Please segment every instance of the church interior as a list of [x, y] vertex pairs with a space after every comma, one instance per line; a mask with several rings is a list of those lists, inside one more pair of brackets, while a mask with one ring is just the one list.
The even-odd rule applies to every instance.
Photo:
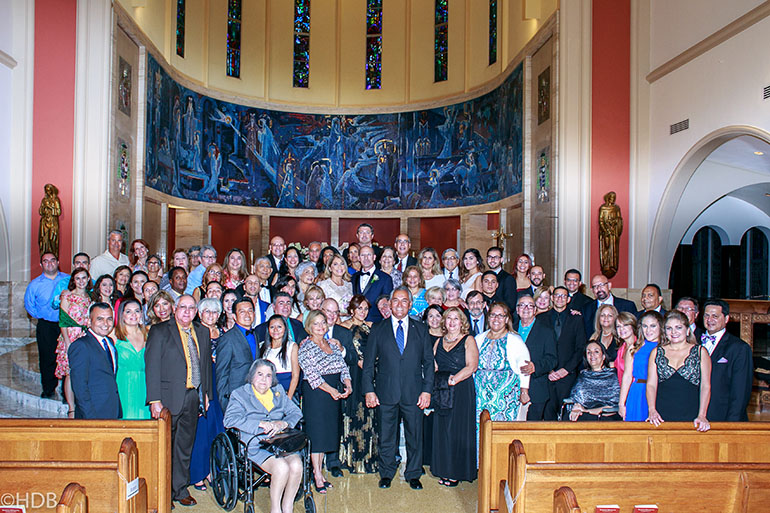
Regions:
[[[682, 297], [723, 299], [731, 307], [727, 328], [770, 368], [770, 0], [8, 0], [0, 2], [0, 454], [13, 452], [40, 429], [78, 439], [61, 454], [103, 453], [113, 466], [124, 433], [139, 446], [138, 477], [146, 478], [146, 508], [169, 511], [171, 461], [162, 444], [168, 426], [139, 428], [162, 420], [104, 421], [106, 442], [90, 444], [88, 421], [66, 419], [70, 407], [59, 398], [41, 398], [36, 321], [25, 308], [25, 291], [40, 273], [44, 255], [55, 253], [62, 272], [70, 275], [73, 259], [80, 252], [93, 258], [106, 250], [110, 231], [121, 232], [125, 253], [140, 239], [162, 262], [162, 271], [174, 267], [176, 249], [213, 246], [220, 263], [232, 247], [241, 249], [249, 269], [270, 252], [276, 236], [305, 258], [311, 242], [348, 254], [366, 222], [378, 247], [392, 246], [403, 233], [411, 240], [411, 256], [433, 247], [438, 255], [501, 247], [502, 269], [515, 274], [519, 254], [542, 268], [547, 286], [563, 286], [565, 273], [577, 269], [592, 301], [592, 276], [606, 276], [614, 296], [633, 301], [640, 313], [642, 292], [649, 284], [657, 284], [666, 311]], [[519, 433], [513, 422], [482, 422], [478, 441], [479, 479], [448, 489], [425, 476], [423, 492], [409, 490], [407, 480], [378, 490], [376, 475], [347, 474], [325, 495], [315, 494], [316, 507], [331, 511], [594, 511], [596, 496], [580, 476], [594, 475], [610, 490], [614, 485], [610, 470], [590, 465], [617, 465], [632, 481], [658, 483], [659, 472], [696, 472], [729, 484], [735, 511], [761, 511], [759, 497], [770, 498], [761, 484], [770, 476], [770, 371], [756, 372], [745, 426], [731, 422], [703, 434], [673, 422], [662, 428], [624, 428], [621, 421], [603, 436], [582, 423]], [[0, 474], [14, 475], [24, 495], [39, 462], [21, 470], [0, 457]], [[191, 489], [198, 511], [222, 511], [210, 491]], [[664, 485], [640, 503], [654, 503], [668, 492], [685, 501], [689, 494]], [[648, 451], [638, 459], [616, 455], [636, 451], [638, 436], [650, 433]], [[255, 493], [256, 511], [270, 511], [270, 497], [265, 489]], [[599, 436], [592, 449], [576, 445], [578, 436]], [[526, 491], [514, 461], [532, 473]], [[581, 473], [569, 474], [566, 464], [588, 465]]]

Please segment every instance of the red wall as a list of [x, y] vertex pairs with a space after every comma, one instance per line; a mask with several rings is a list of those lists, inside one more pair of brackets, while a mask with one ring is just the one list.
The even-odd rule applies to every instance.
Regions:
[[[440, 258], [442, 252], [449, 247], [457, 249], [457, 232], [460, 228], [460, 216], [450, 216], [448, 217], [430, 217], [422, 218], [420, 224], [420, 244], [422, 248], [429, 247], [434, 248], [438, 253]], [[418, 252], [421, 248], [413, 248]]]
[[270, 216], [269, 237], [280, 236], [284, 238], [287, 244], [295, 242], [301, 243], [304, 247], [315, 241], [328, 243], [331, 238], [331, 218], [308, 218], [288, 217]]
[[[617, 203], [625, 220], [629, 214], [630, 102], [630, 0], [593, 0], [592, 75], [591, 212], [591, 264], [590, 275], [600, 274], [598, 235], [598, 209], [604, 203], [603, 195], [611, 190], [617, 193]], [[619, 271], [611, 280], [615, 287], [628, 287], [628, 225], [627, 221], [620, 242]], [[591, 276], [586, 276], [584, 281], [589, 282]]]
[[[249, 239], [249, 217], [244, 215], [209, 212], [209, 224], [211, 227], [211, 244], [216, 249], [219, 263], [222, 263], [227, 252], [233, 248], [240, 248], [245, 254], [248, 262], [250, 256]], [[254, 255], [255, 259], [261, 255]]]
[[32, 239], [31, 256], [31, 277], [40, 274], [38, 241], [40, 216], [38, 210], [44, 194], [44, 184], [51, 183], [58, 187], [62, 211], [59, 221], [60, 225], [60, 260], [62, 270], [66, 272], [71, 268], [73, 148], [74, 142], [74, 117], [76, 34], [76, 2], [69, 0], [35, 0], [33, 124], [31, 200]]
[[369, 223], [374, 229], [374, 241], [381, 246], [393, 246], [395, 239], [400, 232], [400, 219], [396, 218], [382, 218], [378, 219], [366, 218], [341, 218], [339, 221], [339, 237], [340, 245], [346, 242], [351, 243], [356, 241], [356, 233], [358, 226], [362, 223]]

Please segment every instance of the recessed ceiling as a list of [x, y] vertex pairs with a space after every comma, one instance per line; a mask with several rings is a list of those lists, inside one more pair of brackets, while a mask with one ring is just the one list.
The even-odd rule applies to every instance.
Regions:
[[[752, 171], [766, 173], [770, 174], [770, 144], [751, 136], [740, 136], [725, 143], [711, 153], [706, 160], [730, 166], [746, 169]], [[754, 152], [762, 152], [764, 155], [758, 155]]]

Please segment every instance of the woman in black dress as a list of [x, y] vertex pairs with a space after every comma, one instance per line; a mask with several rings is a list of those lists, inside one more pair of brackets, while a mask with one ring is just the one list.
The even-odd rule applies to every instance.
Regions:
[[689, 321], [683, 313], [673, 310], [666, 314], [664, 320], [664, 333], [658, 346], [650, 354], [646, 392], [649, 409], [648, 421], [657, 426], [666, 421], [692, 421], [698, 431], [706, 431], [710, 429], [710, 424], [706, 418], [710, 397], [711, 360], [707, 350], [698, 343], [689, 328]]
[[450, 487], [457, 486], [459, 481], [472, 481], [476, 479], [478, 471], [476, 463], [476, 424], [475, 419], [476, 399], [473, 375], [478, 366], [478, 349], [474, 338], [468, 334], [470, 328], [467, 318], [458, 307], [450, 307], [443, 315], [444, 336], [437, 340], [434, 348], [435, 360], [437, 368], [433, 394], [434, 403], [433, 444], [431, 472], [439, 478], [439, 484]]
[[[322, 469], [325, 452], [337, 452], [339, 445], [339, 428], [338, 421], [340, 410], [339, 400], [348, 397], [352, 391], [350, 372], [342, 354], [339, 342], [331, 344], [325, 338], [328, 328], [326, 317], [319, 309], [309, 312], [304, 324], [305, 329], [310, 335], [300, 344], [298, 355], [300, 367], [304, 373], [302, 384], [302, 405], [306, 431], [311, 443], [311, 458], [316, 490], [320, 493], [325, 493], [330, 484], [324, 478]], [[344, 391], [340, 391], [341, 384], [344, 384]]]

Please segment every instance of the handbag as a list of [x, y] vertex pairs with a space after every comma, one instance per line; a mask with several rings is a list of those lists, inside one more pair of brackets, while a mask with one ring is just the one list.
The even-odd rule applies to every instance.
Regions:
[[452, 409], [454, 401], [454, 387], [448, 384], [448, 379], [451, 373], [447, 371], [436, 371], [434, 374], [434, 383], [433, 392], [431, 396], [431, 407], [440, 413], [448, 413], [448, 410]]
[[260, 446], [275, 456], [279, 457], [299, 451], [307, 445], [308, 437], [304, 432], [294, 428], [289, 428], [267, 439], [260, 440]]

